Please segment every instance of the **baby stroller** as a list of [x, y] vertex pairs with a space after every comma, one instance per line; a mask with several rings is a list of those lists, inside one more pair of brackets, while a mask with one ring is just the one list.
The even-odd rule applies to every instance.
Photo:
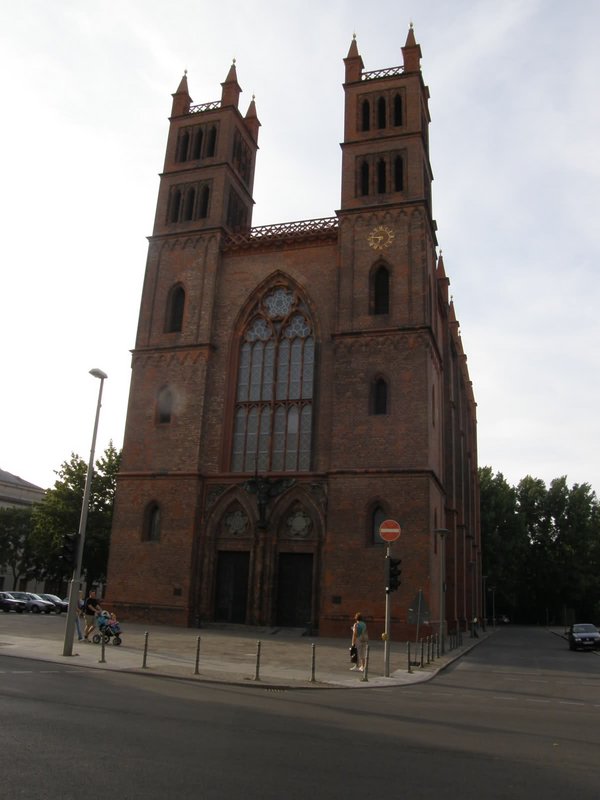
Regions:
[[92, 640], [95, 644], [99, 644], [103, 638], [105, 644], [109, 643], [112, 638], [113, 645], [117, 646], [122, 643], [121, 635], [121, 628], [115, 617], [104, 610], [98, 617], [98, 626], [99, 632], [93, 635]]

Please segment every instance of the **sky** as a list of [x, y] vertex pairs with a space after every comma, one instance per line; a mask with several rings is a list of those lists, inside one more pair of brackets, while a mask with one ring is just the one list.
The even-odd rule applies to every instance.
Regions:
[[569, 486], [586, 482], [600, 492], [600, 222], [600, 38], [600, 4], [593, 0], [378, 0], [268, 0], [209, 2], [205, 0], [22, 0], [0, 5], [0, 144], [4, 152], [0, 198], [2, 249], [0, 312], [2, 371], [0, 398], [0, 468], [46, 489], [54, 485], [60, 465], [75, 453], [88, 460], [100, 381], [87, 373], [97, 367], [106, 373], [95, 457], [111, 442], [122, 447], [141, 290], [167, 136], [171, 99], [185, 70], [194, 104], [216, 100], [234, 57], [241, 88], [240, 109], [244, 114], [254, 94], [261, 124], [254, 191], [253, 226], [330, 216], [340, 207], [340, 143], [343, 137], [343, 63], [354, 33], [367, 71], [397, 66], [411, 21], [422, 50], [423, 77], [430, 90], [430, 146], [434, 215], [477, 403], [479, 460], [515, 485], [528, 474], [548, 482], [565, 475]]

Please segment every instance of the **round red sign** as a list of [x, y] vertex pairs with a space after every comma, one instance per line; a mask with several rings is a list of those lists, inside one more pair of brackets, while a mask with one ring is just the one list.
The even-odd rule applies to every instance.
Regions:
[[379, 527], [379, 534], [382, 539], [387, 542], [392, 542], [398, 539], [401, 533], [401, 528], [399, 523], [394, 520], [384, 520]]

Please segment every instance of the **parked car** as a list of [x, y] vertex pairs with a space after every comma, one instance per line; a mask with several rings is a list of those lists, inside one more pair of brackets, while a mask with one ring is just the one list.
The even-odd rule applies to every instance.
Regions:
[[23, 613], [26, 609], [26, 605], [25, 601], [15, 598], [10, 592], [0, 592], [0, 609], [5, 612], [15, 611], [18, 613]]
[[68, 609], [68, 601], [63, 600], [56, 595], [52, 594], [44, 593], [40, 593], [39, 595], [42, 599], [46, 600], [54, 605], [54, 611], [58, 614], [64, 611], [66, 612]]
[[50, 601], [45, 600], [35, 593], [16, 591], [11, 593], [15, 598], [23, 600], [26, 604], [27, 610], [36, 613], [44, 613], [48, 614], [54, 610], [54, 606]]
[[585, 650], [600, 649], [600, 633], [595, 625], [588, 623], [578, 623], [573, 625], [569, 628], [568, 635], [569, 649], [573, 651], [579, 649]]

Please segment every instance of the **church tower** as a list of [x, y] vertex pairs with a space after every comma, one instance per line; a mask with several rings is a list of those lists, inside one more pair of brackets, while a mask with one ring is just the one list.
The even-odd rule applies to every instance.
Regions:
[[253, 185], [259, 123], [253, 99], [244, 117], [238, 110], [240, 91], [234, 63], [224, 81], [220, 101], [193, 106], [185, 75], [175, 94], [142, 295], [121, 470], [116, 498], [109, 570], [109, 600], [124, 618], [143, 618], [150, 609], [154, 620], [183, 624], [223, 622], [317, 629], [323, 635], [347, 635], [355, 611], [361, 610], [374, 636], [381, 633], [385, 610], [384, 543], [379, 534], [380, 522], [394, 518], [402, 527], [401, 539], [393, 545], [393, 557], [402, 558], [402, 585], [392, 599], [392, 632], [403, 637], [460, 628], [480, 612], [480, 569], [475, 402], [443, 260], [438, 254], [431, 193], [432, 173], [429, 156], [429, 92], [420, 71], [421, 50], [410, 27], [399, 66], [366, 72], [355, 37], [345, 60], [345, 98], [340, 207], [334, 217], [251, 227]]

